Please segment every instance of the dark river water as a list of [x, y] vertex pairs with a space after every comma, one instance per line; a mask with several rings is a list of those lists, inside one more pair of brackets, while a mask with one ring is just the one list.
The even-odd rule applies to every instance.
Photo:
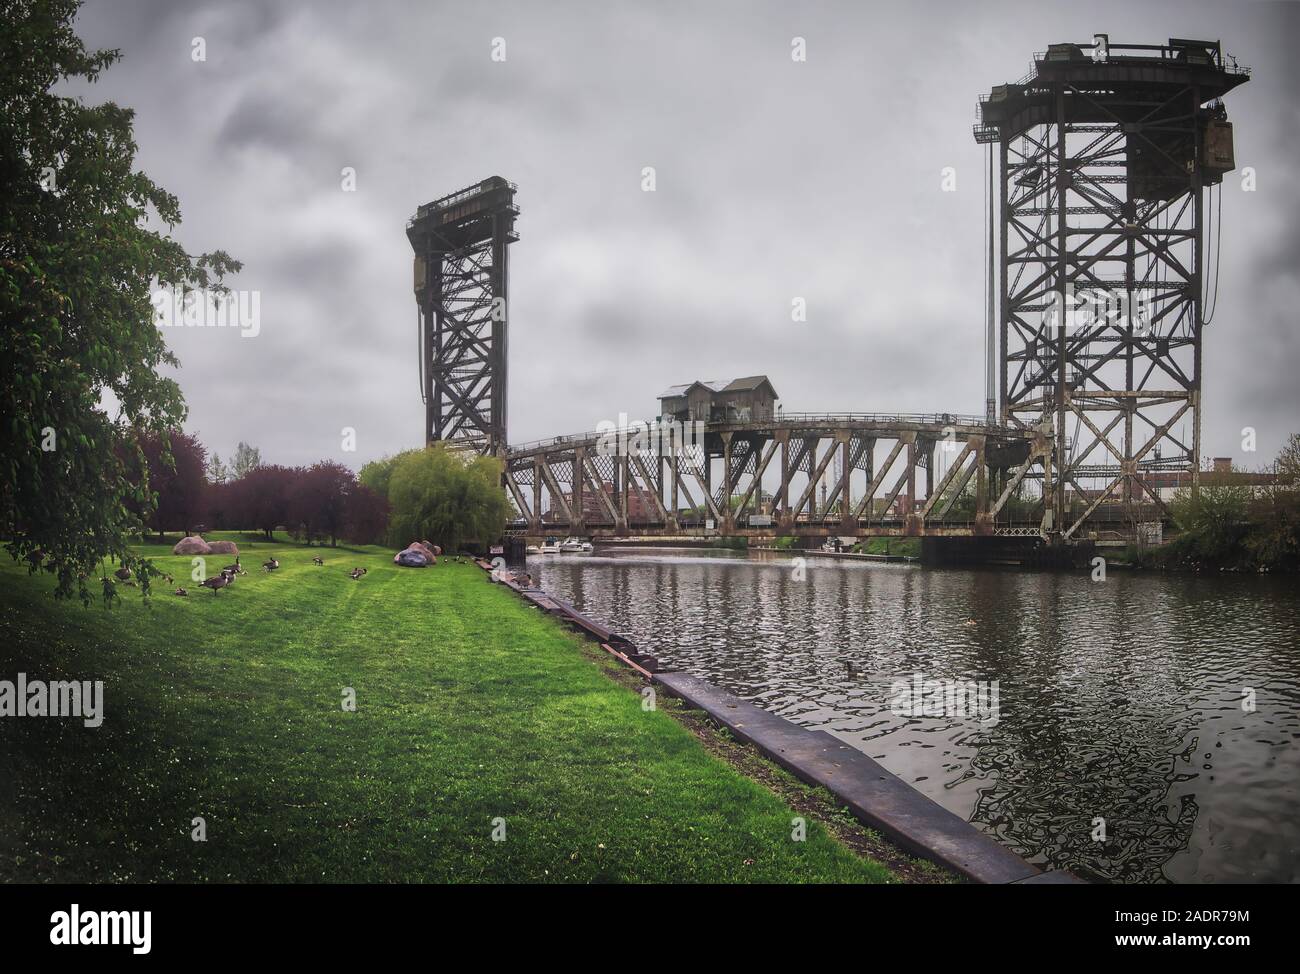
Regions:
[[[541, 586], [671, 663], [801, 724], [827, 731], [864, 751], [918, 789], [1038, 864], [1067, 868], [1093, 880], [1124, 882], [1300, 882], [1300, 585], [1294, 577], [1168, 576], [1112, 570], [1105, 581], [1093, 582], [1089, 573], [1031, 573], [1008, 570], [959, 570], [807, 557], [800, 572], [787, 554], [673, 553], [643, 549], [606, 554], [530, 556], [529, 567]], [[916, 680], [997, 682], [996, 708], [960, 713], [959, 705], [908, 712], [897, 694]]]

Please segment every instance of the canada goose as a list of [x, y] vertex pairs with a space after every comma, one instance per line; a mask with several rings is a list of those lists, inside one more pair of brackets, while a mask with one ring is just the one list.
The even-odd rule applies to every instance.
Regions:
[[132, 572], [125, 567], [121, 567], [114, 572], [116, 578], [122, 581], [129, 581], [132, 577]]
[[233, 575], [245, 574], [240, 563], [240, 557], [237, 555], [235, 563], [232, 565], [226, 566], [222, 569], [222, 573], [229, 573]]
[[173, 594], [177, 596], [187, 596], [188, 592], [182, 587], [178, 587]]
[[324, 564], [323, 560], [320, 556], [315, 556], [312, 560], [313, 564], [319, 566], [323, 566]]
[[279, 561], [273, 557], [261, 566], [268, 572], [278, 569], [280, 565]]
[[223, 573], [204, 580], [200, 585], [210, 588], [213, 592], [215, 596], [219, 590], [225, 587], [230, 583], [228, 575]]
[[355, 581], [367, 573], [367, 569], [363, 567], [354, 568], [349, 574]]
[[169, 573], [164, 573], [163, 577], [167, 584], [174, 584], [174, 577]]

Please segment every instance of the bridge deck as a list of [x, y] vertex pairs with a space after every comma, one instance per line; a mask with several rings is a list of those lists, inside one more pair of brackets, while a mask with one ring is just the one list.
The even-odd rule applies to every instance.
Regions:
[[[513, 529], [533, 535], [569, 534], [594, 537], [663, 536], [876, 536], [891, 537], [1048, 536], [1051, 526], [1045, 519], [1041, 498], [1052, 477], [1052, 440], [1041, 428], [990, 424], [984, 417], [941, 413], [798, 413], [755, 423], [636, 423], [515, 445], [505, 453], [505, 483], [520, 515]], [[1090, 493], [1071, 478], [1078, 497], [1073, 524], [1061, 525], [1060, 534], [1069, 539], [1089, 517], [1089, 538], [1119, 537], [1139, 520], [1160, 520], [1164, 509], [1158, 497], [1121, 497], [1115, 489], [1118, 480]]]

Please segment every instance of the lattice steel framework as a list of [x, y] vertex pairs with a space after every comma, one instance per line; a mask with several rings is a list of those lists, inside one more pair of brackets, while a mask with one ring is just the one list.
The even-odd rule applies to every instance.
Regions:
[[[1014, 514], [1012, 500], [1023, 479], [1042, 466], [1050, 448], [1050, 438], [1035, 430], [989, 426], [981, 416], [863, 414], [787, 414], [779, 421], [706, 425], [703, 437], [666, 450], [602, 449], [610, 436], [594, 431], [511, 447], [506, 458], [505, 484], [522, 518], [518, 530], [534, 535], [565, 534], [596, 536], [721, 535], [769, 538], [784, 535], [808, 537], [851, 536], [918, 537], [1041, 536], [1039, 514]], [[935, 467], [936, 450], [946, 452], [943, 474]], [[824, 482], [828, 491], [819, 499], [817, 487]]]
[[426, 443], [445, 440], [483, 454], [503, 455], [507, 444], [508, 244], [518, 239], [513, 227], [519, 211], [514, 202], [516, 186], [496, 176], [420, 207], [408, 225], [407, 234], [415, 253], [414, 288], [420, 316], [420, 383], [426, 409]]
[[1165, 507], [1145, 476], [1158, 470], [1191, 470], [1194, 483], [1200, 466], [1200, 421], [1206, 254], [1204, 244], [1205, 190], [1233, 168], [1231, 130], [1220, 98], [1249, 77], [1212, 42], [1171, 39], [1167, 46], [1115, 45], [1099, 34], [1092, 45], [1057, 44], [1035, 58], [1034, 71], [1019, 83], [998, 86], [981, 101], [975, 140], [991, 145], [999, 175], [999, 413], [1002, 423], [1039, 428], [1054, 435], [1054, 452], [1033, 476], [1042, 479], [1050, 535], [1070, 540], [1102, 505], [1148, 501]]

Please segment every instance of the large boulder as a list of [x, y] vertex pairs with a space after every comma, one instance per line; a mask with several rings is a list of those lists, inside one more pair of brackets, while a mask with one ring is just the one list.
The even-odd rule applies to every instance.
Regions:
[[436, 559], [437, 555], [441, 553], [439, 549], [430, 545], [426, 542], [421, 542], [417, 541], [409, 544], [405, 550], [412, 551], [422, 552], [432, 564]]
[[213, 553], [211, 546], [199, 536], [186, 536], [173, 547], [173, 555], [207, 555]]
[[400, 566], [409, 567], [426, 567], [431, 563], [430, 559], [423, 550], [412, 547], [397, 553], [394, 557], [394, 562]]
[[240, 554], [238, 547], [233, 541], [215, 541], [207, 543], [212, 554], [238, 555]]

